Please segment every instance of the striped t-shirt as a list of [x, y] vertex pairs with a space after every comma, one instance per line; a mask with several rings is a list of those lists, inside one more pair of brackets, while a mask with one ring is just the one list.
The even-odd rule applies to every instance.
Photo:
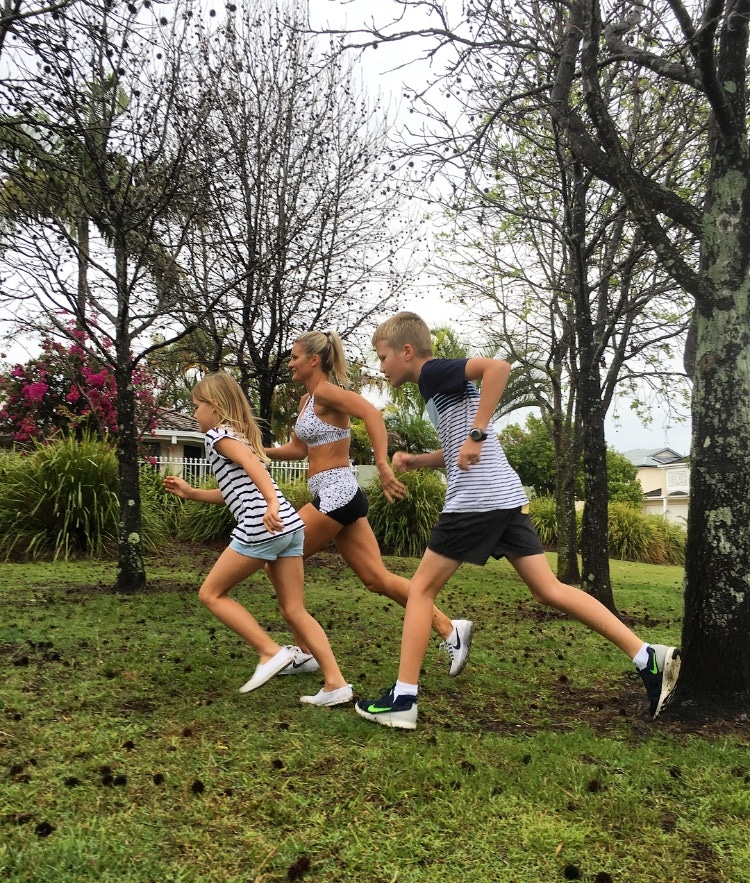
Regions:
[[429, 360], [423, 365], [418, 382], [420, 391], [425, 401], [428, 415], [436, 429], [442, 446], [447, 473], [447, 490], [443, 512], [482, 512], [500, 509], [512, 509], [529, 503], [517, 473], [511, 467], [496, 435], [490, 426], [487, 439], [482, 444], [481, 460], [466, 472], [457, 466], [458, 453], [474, 424], [480, 393], [474, 383], [466, 379], [465, 370], [467, 359], [435, 359]]
[[270, 533], [264, 526], [262, 520], [267, 508], [266, 501], [243, 467], [221, 454], [215, 447], [216, 443], [225, 438], [231, 438], [243, 441], [231, 428], [222, 425], [209, 430], [206, 434], [205, 441], [207, 457], [225, 501], [237, 523], [231, 534], [232, 538], [246, 544], [263, 543], [290, 533], [305, 526], [294, 507], [285, 499], [272, 477], [275, 492], [280, 504], [279, 515], [285, 526], [277, 533]]

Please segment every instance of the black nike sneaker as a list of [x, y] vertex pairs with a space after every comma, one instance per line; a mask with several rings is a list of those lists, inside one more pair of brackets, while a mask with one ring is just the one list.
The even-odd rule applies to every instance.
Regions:
[[679, 674], [681, 661], [679, 648], [656, 644], [648, 646], [648, 663], [646, 667], [637, 671], [645, 685], [649, 702], [649, 712], [652, 718], [656, 717], [671, 700]]
[[388, 727], [416, 730], [417, 712], [417, 696], [404, 696], [394, 699], [395, 686], [386, 691], [378, 700], [361, 700], [356, 703], [355, 708], [358, 714], [366, 719]]

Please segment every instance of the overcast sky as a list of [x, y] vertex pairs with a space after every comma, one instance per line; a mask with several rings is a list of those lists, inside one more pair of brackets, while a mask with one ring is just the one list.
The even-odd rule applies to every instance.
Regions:
[[[418, 61], [403, 68], [411, 50], [416, 56], [420, 50], [418, 42], [414, 39], [365, 51], [356, 61], [356, 67], [361, 71], [363, 84], [370, 94], [382, 93], [394, 116], [402, 103], [401, 92], [404, 81], [415, 86], [425, 83], [431, 72], [427, 62]], [[606, 427], [608, 445], [620, 451], [638, 448], [670, 447], [682, 454], [689, 453], [690, 437], [689, 420], [683, 423], [669, 422], [663, 410], [657, 406], [652, 409], [650, 426], [645, 427], [625, 402], [618, 406], [618, 417], [608, 416]], [[395, 0], [380, 0], [375, 4], [370, 0], [313, 0], [310, 5], [312, 27], [356, 28], [370, 22], [374, 16], [381, 25], [404, 10]], [[437, 283], [426, 287], [416, 288], [412, 297], [402, 300], [403, 306], [420, 314], [433, 326], [443, 324], [454, 325], [460, 337], [463, 311], [449, 303]], [[36, 353], [21, 345], [10, 347], [6, 344], [3, 349], [9, 360], [22, 362]], [[506, 422], [523, 423], [526, 416], [520, 411]], [[414, 16], [411, 12], [409, 24], [416, 23]], [[7, 331], [7, 324], [0, 331]]]

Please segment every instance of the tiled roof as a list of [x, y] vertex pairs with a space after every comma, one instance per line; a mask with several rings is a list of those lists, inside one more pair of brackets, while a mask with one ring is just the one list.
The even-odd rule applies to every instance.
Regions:
[[672, 449], [665, 447], [660, 448], [642, 449], [634, 449], [623, 452], [623, 456], [627, 458], [630, 462], [639, 467], [646, 466], [658, 467], [682, 461], [686, 458]]
[[163, 432], [189, 432], [199, 433], [200, 429], [194, 417], [185, 415], [175, 410], [165, 410], [160, 411], [156, 418], [156, 430]]

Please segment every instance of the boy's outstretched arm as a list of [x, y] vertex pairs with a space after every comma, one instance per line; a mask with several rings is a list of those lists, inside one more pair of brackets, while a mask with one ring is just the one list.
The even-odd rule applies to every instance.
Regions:
[[395, 472], [404, 472], [420, 468], [444, 468], [445, 462], [442, 448], [432, 452], [416, 454], [412, 454], [401, 451], [395, 452], [392, 458], [392, 467]]

